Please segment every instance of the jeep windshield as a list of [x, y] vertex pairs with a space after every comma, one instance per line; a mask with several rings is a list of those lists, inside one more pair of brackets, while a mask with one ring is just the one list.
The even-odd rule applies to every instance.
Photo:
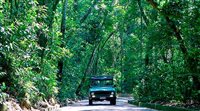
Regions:
[[94, 87], [109, 87], [113, 86], [113, 77], [109, 76], [99, 76], [97, 77], [92, 77], [91, 80], [91, 86]]
[[111, 80], [92, 80], [91, 86], [94, 87], [100, 87], [113, 86], [113, 81]]

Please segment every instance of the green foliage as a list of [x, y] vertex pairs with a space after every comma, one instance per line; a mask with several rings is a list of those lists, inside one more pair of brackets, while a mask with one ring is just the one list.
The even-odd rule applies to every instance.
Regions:
[[[68, 98], [77, 98], [76, 93], [79, 87], [81, 96], [87, 96], [88, 86], [88, 77], [95, 75], [113, 75], [118, 92], [132, 93], [135, 99], [142, 101], [163, 101], [167, 102], [172, 101], [183, 102], [187, 102], [188, 100], [199, 101], [200, 71], [200, 51], [199, 47], [200, 41], [199, 37], [200, 15], [199, 10], [200, 2], [187, 0], [183, 1], [178, 0], [172, 1], [168, 1], [160, 0], [157, 4], [157, 11], [148, 1], [136, 0], [100, 0], [86, 0], [82, 1], [68, 0], [66, 18], [65, 24], [62, 18], [65, 12], [62, 12], [64, 3], [58, 0], [50, 1], [33, 0], [21, 1], [8, 1], [0, 0], [0, 78], [1, 90], [15, 96], [19, 99], [28, 98], [33, 102], [45, 98], [57, 97], [62, 101]], [[65, 26], [65, 34], [61, 29], [61, 24]]]
[[35, 102], [40, 99], [38, 95], [40, 94], [39, 90], [36, 86], [33, 78], [31, 77], [34, 77], [35, 73], [31, 71], [31, 68], [19, 68], [21, 69], [17, 69], [15, 75], [11, 76], [13, 77], [12, 80], [15, 84], [13, 84], [12, 88], [11, 86], [11, 91], [15, 92], [15, 97], [16, 95], [17, 99], [21, 99], [25, 97], [26, 98], [31, 99], [31, 101]]
[[154, 109], [165, 111], [170, 111], [168, 110], [173, 111], [196, 111], [196, 109], [191, 109], [187, 108], [186, 110], [186, 108], [171, 106], [166, 106], [158, 104], [152, 103], [146, 103], [134, 101], [130, 101], [129, 103], [133, 104], [138, 106], [151, 108]]
[[3, 82], [0, 87], [0, 92], [4, 91], [5, 89], [6, 91], [6, 86], [4, 82]]
[[[54, 53], [50, 52], [50, 46], [48, 43], [49, 40], [43, 41], [46, 39], [50, 39], [49, 35], [51, 34], [48, 29], [48, 28], [43, 21], [38, 22], [38, 18], [39, 19], [45, 18], [46, 14], [45, 7], [41, 8], [42, 7], [35, 5], [38, 3], [35, 1], [28, 1], [24, 3], [19, 1], [18, 5], [23, 7], [17, 11], [15, 16], [6, 12], [13, 7], [7, 7], [11, 4], [4, 3], [3, 11], [4, 21], [1, 25], [1, 37], [0, 35], [1, 40], [0, 44], [1, 48], [0, 47], [1, 53], [1, 61], [0, 65], [1, 69], [0, 72], [1, 74], [5, 73], [5, 75], [1, 76], [1, 82], [4, 81], [9, 87], [6, 88], [7, 93], [11, 94], [17, 97], [17, 99], [27, 98], [34, 102], [43, 98], [48, 98], [56, 96], [58, 92], [56, 76], [57, 72], [56, 62], [55, 59], [50, 57], [49, 55], [53, 56], [57, 55], [62, 56], [67, 55], [68, 51], [66, 49], [56, 50], [55, 49]], [[38, 31], [42, 31], [42, 34], [46, 36], [44, 39], [38, 38]], [[8, 19], [10, 15], [11, 16], [16, 19]], [[40, 12], [42, 16], [37, 16], [38, 12]], [[5, 76], [8, 79], [4, 79]], [[60, 35], [55, 35], [56, 37]], [[58, 53], [63, 52], [60, 54]]]

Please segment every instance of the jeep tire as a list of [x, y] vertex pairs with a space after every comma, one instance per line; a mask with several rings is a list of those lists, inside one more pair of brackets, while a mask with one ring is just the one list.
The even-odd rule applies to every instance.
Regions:
[[110, 102], [111, 105], [116, 105], [116, 99], [111, 99]]
[[89, 105], [92, 105], [93, 104], [92, 100], [89, 99]]

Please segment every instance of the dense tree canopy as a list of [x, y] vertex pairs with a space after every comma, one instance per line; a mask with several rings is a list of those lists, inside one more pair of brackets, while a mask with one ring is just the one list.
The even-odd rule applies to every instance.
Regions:
[[89, 84], [88, 78], [95, 75], [113, 75], [116, 83], [118, 92], [133, 94], [134, 98], [140, 101], [158, 101], [171, 102], [169, 101], [184, 102], [191, 101], [200, 102], [200, 8], [200, 0], [0, 0], [0, 91], [8, 93], [16, 97], [20, 100], [22, 98], [29, 98], [32, 103], [41, 99], [57, 98], [61, 102], [69, 98], [83, 97], [87, 95]]

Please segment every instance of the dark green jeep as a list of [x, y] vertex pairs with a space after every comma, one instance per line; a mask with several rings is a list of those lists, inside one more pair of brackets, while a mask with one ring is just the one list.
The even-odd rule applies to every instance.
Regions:
[[116, 103], [116, 93], [115, 86], [113, 84], [113, 77], [111, 76], [94, 76], [96, 77], [91, 77], [91, 83], [89, 91], [89, 105], [92, 105], [93, 103], [93, 101], [103, 101], [105, 100], [110, 101], [110, 104], [115, 105]]

